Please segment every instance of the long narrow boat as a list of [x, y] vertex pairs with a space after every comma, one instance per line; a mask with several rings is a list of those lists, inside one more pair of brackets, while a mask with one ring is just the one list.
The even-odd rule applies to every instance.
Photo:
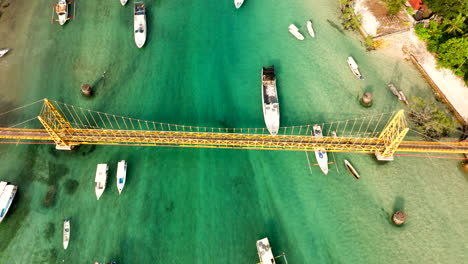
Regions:
[[262, 85], [261, 89], [262, 93], [262, 102], [264, 118], [266, 126], [269, 132], [272, 136], [276, 136], [278, 132], [280, 123], [280, 117], [278, 97], [277, 92], [276, 81], [276, 77], [275, 73], [274, 66], [269, 67], [262, 67]]
[[244, 1], [245, 0], [234, 0], [234, 2], [236, 9], [239, 9], [242, 5]]
[[260, 260], [260, 264], [276, 264], [275, 259], [273, 254], [271, 248], [268, 238], [264, 238], [262, 239], [257, 241], [256, 244], [258, 255]]
[[312, 22], [313, 21], [309, 20], [307, 22], [307, 27], [309, 34], [312, 38], [315, 38], [315, 34], [314, 30], [312, 26]]
[[120, 0], [120, 1], [123, 7], [124, 6], [125, 6], [128, 1], [129, 0]]
[[358, 79], [362, 80], [364, 79], [361, 74], [358, 68], [358, 66], [357, 64], [351, 56], [350, 55], [347, 59], [347, 62], [349, 67], [352, 72]]
[[96, 185], [95, 186], [95, 191], [97, 199], [98, 200], [102, 195], [104, 191], [106, 186], [107, 178], [108, 165], [106, 164], [98, 164], [97, 167], [96, 175], [95, 180]]
[[69, 243], [70, 237], [70, 222], [68, 218], [67, 217], [64, 221], [63, 230], [63, 245], [64, 249], [67, 249]]
[[58, 17], [58, 20], [60, 25], [64, 25], [67, 22], [68, 18], [68, 5], [66, 1], [67, 0], [58, 0], [58, 2], [55, 6], [55, 11]]
[[117, 181], [117, 187], [120, 195], [125, 185], [126, 180], [127, 164], [125, 160], [121, 160], [123, 161], [118, 162], [116, 179]]
[[17, 191], [17, 186], [9, 184], [5, 181], [1, 181], [0, 184], [0, 222], [2, 222], [6, 215], [11, 205]]
[[[316, 148], [315, 150], [315, 154], [317, 162], [318, 163], [320, 168], [325, 175], [327, 175], [329, 170], [328, 165], [328, 159], [326, 150], [323, 148]], [[322, 131], [320, 126], [319, 125], [315, 125], [314, 124], [312, 133], [316, 138], [320, 138], [323, 137]]]
[[300, 40], [304, 40], [304, 36], [300, 33], [298, 28], [294, 24], [290, 24], [292, 25], [289, 25], [288, 29], [291, 34], [295, 37]]
[[142, 48], [146, 41], [147, 32], [146, 13], [146, 11], [145, 6], [143, 2], [135, 2], [134, 5], [134, 36], [135, 42], [138, 48]]
[[359, 174], [351, 164], [349, 161], [345, 160], [344, 161], [345, 165], [349, 171], [356, 179], [360, 179], [360, 175]]
[[11, 49], [6, 48], [4, 49], [0, 49], [0, 57], [2, 57], [7, 54], [10, 50]]

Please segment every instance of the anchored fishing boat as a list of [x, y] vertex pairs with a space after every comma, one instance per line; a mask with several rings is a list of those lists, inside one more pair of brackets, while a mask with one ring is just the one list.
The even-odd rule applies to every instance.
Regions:
[[[317, 162], [318, 163], [320, 168], [325, 175], [327, 175], [329, 170], [328, 165], [328, 159], [326, 151], [324, 148], [316, 148], [315, 150], [315, 154]], [[323, 137], [322, 131], [320, 126], [318, 125], [314, 125], [313, 128], [313, 132], [312, 130], [313, 135], [317, 138], [319, 138]]]
[[276, 136], [278, 132], [280, 123], [280, 117], [278, 97], [277, 92], [276, 81], [276, 77], [274, 69], [274, 65], [270, 67], [262, 67], [262, 102], [264, 118], [266, 126], [269, 132], [272, 136]]
[[239, 9], [242, 5], [244, 1], [245, 0], [234, 0], [234, 2], [236, 9]]
[[356, 179], [360, 179], [360, 175], [359, 174], [351, 164], [349, 161], [345, 160], [344, 161], [345, 165], [349, 171]]
[[347, 62], [349, 67], [352, 72], [358, 79], [362, 80], [364, 79], [361, 74], [358, 68], [358, 66], [357, 64], [351, 56], [350, 55], [347, 59]]
[[10, 50], [11, 49], [6, 48], [4, 49], [0, 49], [0, 57], [2, 57], [7, 54]]
[[264, 238], [262, 239], [257, 241], [256, 243], [258, 255], [260, 260], [260, 264], [276, 264], [275, 259], [273, 254], [271, 248], [268, 238]]
[[63, 245], [64, 249], [67, 249], [69, 243], [70, 237], [70, 222], [68, 218], [67, 217], [64, 221], [63, 230]]
[[102, 195], [105, 189], [106, 185], [107, 177], [108, 165], [106, 164], [98, 164], [97, 167], [96, 175], [95, 180], [96, 185], [95, 186], [95, 191], [97, 199], [98, 200]]
[[67, 22], [68, 18], [68, 5], [66, 1], [67, 0], [58, 0], [58, 2], [55, 6], [55, 11], [58, 17], [58, 20], [60, 25], [64, 25]]
[[120, 1], [123, 7], [124, 6], [125, 6], [128, 1], [129, 0], [120, 0]]
[[387, 85], [390, 90], [398, 99], [398, 100], [402, 100], [402, 99], [401, 95], [397, 89], [394, 84], [390, 83]]
[[312, 38], [315, 38], [315, 34], [314, 30], [312, 26], [312, 22], [313, 21], [309, 20], [307, 22], [307, 27], [309, 34]]
[[146, 15], [146, 11], [145, 6], [143, 2], [135, 2], [134, 7], [134, 34], [135, 42], [138, 48], [141, 48], [145, 44], [147, 33]]
[[291, 24], [288, 28], [290, 33], [295, 37], [300, 40], [304, 40], [304, 36], [300, 33], [298, 27], [293, 24]]
[[126, 180], [127, 164], [125, 160], [121, 160], [123, 161], [118, 162], [117, 171], [117, 177], [116, 175], [117, 181], [117, 187], [120, 195], [124, 187]]
[[7, 184], [9, 183], [4, 181], [0, 181], [0, 223], [2, 222], [6, 215], [11, 205], [17, 191], [17, 186], [9, 184]]

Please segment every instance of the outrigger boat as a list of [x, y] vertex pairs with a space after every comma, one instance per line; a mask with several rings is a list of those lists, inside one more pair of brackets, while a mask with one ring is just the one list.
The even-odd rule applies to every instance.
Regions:
[[[328, 167], [328, 159], [326, 150], [323, 148], [318, 148], [316, 149], [315, 150], [315, 154], [317, 162], [318, 163], [320, 168], [325, 175], [327, 175], [329, 170]], [[318, 125], [314, 125], [313, 128], [313, 132], [312, 130], [313, 135], [317, 138], [319, 138], [323, 137], [322, 131], [320, 126]]]
[[120, 195], [125, 185], [126, 180], [127, 164], [125, 160], [121, 160], [123, 161], [118, 162], [117, 173], [117, 177], [116, 175], [117, 181], [117, 187]]
[[128, 1], [129, 0], [120, 0], [120, 1], [123, 7], [124, 6], [125, 6]]
[[242, 5], [244, 1], [245, 0], [234, 0], [234, 2], [236, 9], [239, 9]]
[[145, 43], [147, 34], [147, 32], [146, 13], [145, 6], [143, 2], [135, 2], [134, 7], [134, 34], [135, 42], [138, 48], [142, 48]]
[[352, 166], [350, 162], [346, 160], [344, 160], [345, 165], [347, 168], [356, 179], [360, 179], [360, 176], [353, 166]]
[[[68, 2], [65, 0], [58, 0], [58, 3], [53, 5], [52, 22], [57, 21], [58, 21], [60, 25], [64, 25], [67, 21], [75, 17], [76, 5], [75, 1], [72, 1]], [[69, 17], [69, 10], [68, 5], [70, 5], [73, 4], [73, 15]], [[55, 13], [57, 17], [54, 16], [54, 12]]]
[[10, 50], [11, 49], [6, 48], [4, 49], [0, 49], [0, 57], [2, 57], [7, 54]]
[[95, 180], [96, 185], [95, 186], [95, 191], [97, 199], [98, 200], [102, 195], [104, 191], [106, 186], [107, 178], [108, 165], [106, 164], [98, 164], [97, 167], [96, 175]]
[[70, 237], [70, 222], [68, 218], [67, 217], [64, 221], [63, 232], [63, 245], [64, 249], [67, 249], [69, 243]]
[[0, 223], [2, 222], [6, 215], [11, 205], [17, 191], [17, 186], [9, 184], [7, 184], [9, 183], [4, 181], [0, 181]]
[[290, 24], [292, 25], [289, 25], [288, 29], [291, 34], [295, 37], [300, 40], [304, 40], [304, 36], [300, 33], [298, 28], [294, 24]]
[[280, 117], [278, 97], [277, 92], [276, 81], [276, 77], [274, 69], [274, 65], [270, 67], [262, 67], [262, 88], [261, 86], [262, 94], [262, 102], [264, 118], [265, 123], [267, 128], [269, 132], [272, 136], [276, 136], [278, 132], [280, 123]]
[[315, 38], [315, 34], [314, 30], [312, 26], [312, 22], [313, 21], [309, 20], [307, 22], [307, 28], [309, 33], [312, 38]]
[[348, 65], [352, 72], [358, 79], [362, 80], [364, 79], [359, 71], [357, 63], [354, 60], [350, 55], [347, 59]]

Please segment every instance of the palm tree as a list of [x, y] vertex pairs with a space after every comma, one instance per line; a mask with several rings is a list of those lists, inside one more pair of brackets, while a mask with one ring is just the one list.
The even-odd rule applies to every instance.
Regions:
[[459, 13], [457, 17], [453, 19], [448, 21], [447, 23], [449, 26], [449, 27], [445, 32], [450, 34], [451, 33], [455, 32], [456, 33], [463, 33], [463, 28], [467, 25], [463, 22], [466, 20], [466, 17], [461, 14], [463, 13]]

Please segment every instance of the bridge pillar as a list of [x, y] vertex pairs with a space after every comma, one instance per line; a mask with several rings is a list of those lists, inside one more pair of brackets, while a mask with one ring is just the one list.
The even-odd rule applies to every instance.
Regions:
[[394, 152], [398, 149], [398, 147], [410, 129], [407, 126], [404, 114], [404, 110], [400, 110], [392, 119], [386, 126], [380, 135], [378, 139], [384, 143], [385, 149], [381, 152], [376, 152], [375, 154], [377, 159], [381, 161], [392, 161]]

